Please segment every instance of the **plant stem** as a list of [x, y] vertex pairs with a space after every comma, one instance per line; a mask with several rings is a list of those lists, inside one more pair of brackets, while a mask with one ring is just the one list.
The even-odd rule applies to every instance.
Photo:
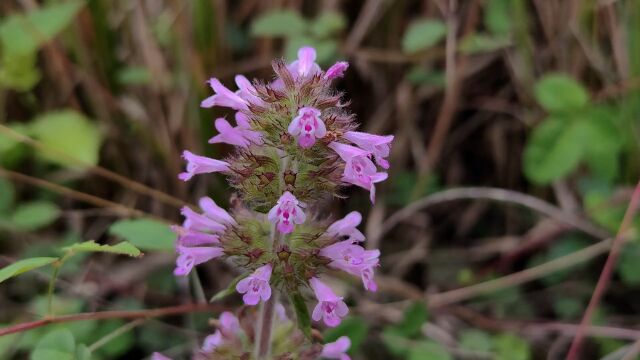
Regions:
[[47, 311], [47, 316], [50, 317], [54, 315], [53, 310], [53, 298], [55, 286], [59, 272], [59, 271], [62, 266], [62, 260], [60, 260], [56, 263], [54, 263], [53, 269], [53, 274], [49, 282], [47, 294], [47, 304], [48, 302]]
[[266, 360], [270, 358], [271, 346], [271, 339], [275, 310], [275, 306], [279, 293], [274, 290], [270, 299], [266, 302], [262, 303], [260, 311], [260, 315], [256, 337], [255, 346], [256, 352], [255, 356], [257, 360]]

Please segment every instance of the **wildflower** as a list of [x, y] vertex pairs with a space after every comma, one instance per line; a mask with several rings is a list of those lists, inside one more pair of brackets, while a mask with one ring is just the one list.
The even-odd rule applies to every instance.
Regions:
[[340, 62], [337, 62], [333, 65], [325, 72], [324, 77], [325, 80], [334, 80], [332, 79], [343, 77], [345, 72], [349, 66], [348, 62], [342, 61], [338, 61]]
[[151, 357], [151, 360], [172, 360], [171, 358], [167, 357], [160, 353], [156, 352], [154, 352]]
[[211, 353], [218, 347], [223, 344], [225, 339], [229, 340], [236, 336], [240, 331], [240, 326], [238, 318], [230, 312], [223, 312], [220, 317], [220, 326], [213, 334], [206, 337], [202, 346], [202, 351], [206, 353]]
[[377, 168], [369, 158], [370, 153], [354, 146], [333, 142], [328, 145], [346, 162], [342, 180], [361, 187], [370, 191], [370, 199], [372, 203], [375, 202], [375, 183], [383, 181], [388, 177], [388, 174], [383, 172], [377, 172]]
[[230, 170], [229, 163], [222, 161], [202, 156], [197, 155], [185, 150], [182, 156], [187, 162], [186, 172], [180, 173], [178, 177], [180, 180], [187, 181], [191, 179], [194, 175], [198, 174], [218, 172], [227, 172]]
[[302, 224], [307, 219], [302, 207], [306, 206], [302, 202], [298, 201], [295, 196], [288, 191], [286, 191], [279, 199], [274, 207], [268, 212], [268, 218], [271, 223], [276, 224], [278, 231], [284, 234], [290, 233], [293, 231], [295, 224]]
[[353, 243], [365, 241], [364, 233], [363, 235], [356, 227], [362, 222], [362, 217], [360, 213], [356, 211], [353, 211], [348, 214], [342, 219], [336, 221], [329, 226], [326, 231], [327, 235], [343, 238], [345, 237]]
[[212, 234], [205, 233], [192, 230], [177, 226], [173, 225], [171, 228], [173, 232], [175, 232], [178, 237], [177, 240], [177, 244], [183, 246], [192, 246], [209, 245], [220, 244], [219, 236]]
[[313, 146], [316, 140], [325, 136], [327, 131], [324, 123], [320, 117], [321, 112], [317, 108], [311, 107], [304, 107], [298, 110], [298, 114], [289, 125], [288, 132], [292, 135], [298, 137], [298, 142], [301, 147], [306, 148]]
[[320, 254], [325, 257], [331, 260], [329, 264], [330, 267], [344, 271], [353, 275], [361, 277], [364, 286], [366, 290], [373, 291], [377, 291], [377, 285], [373, 279], [373, 268], [379, 265], [379, 250], [366, 250], [362, 247], [354, 244], [351, 240], [346, 240], [328, 246], [320, 250]]
[[345, 336], [341, 336], [334, 342], [328, 343], [324, 345], [320, 357], [328, 359], [348, 360], [352, 359], [345, 353], [350, 349], [351, 343], [349, 337]]
[[186, 229], [209, 233], [220, 233], [224, 232], [227, 226], [237, 225], [235, 221], [226, 211], [221, 208], [211, 199], [207, 197], [200, 198], [199, 206], [205, 211], [201, 214], [197, 213], [190, 208], [186, 206], [182, 208], [181, 212], [185, 219], [182, 226]]
[[204, 214], [211, 219], [212, 219], [225, 226], [230, 226], [237, 225], [236, 221], [231, 217], [229, 213], [216, 204], [215, 201], [208, 197], [202, 197], [199, 201], [199, 206], [204, 210]]
[[389, 169], [389, 163], [385, 158], [389, 156], [391, 144], [395, 136], [391, 135], [383, 136], [370, 134], [363, 132], [349, 131], [344, 134], [346, 139], [354, 143], [363, 149], [372, 153], [378, 165], [385, 169]]
[[264, 104], [263, 100], [256, 95], [256, 89], [246, 77], [242, 75], [236, 75], [235, 78], [236, 85], [240, 88], [234, 93], [246, 101], [252, 104], [258, 105], [262, 105]]
[[238, 282], [236, 289], [239, 293], [243, 294], [243, 301], [248, 305], [256, 305], [260, 300], [267, 301], [271, 296], [271, 289], [269, 282], [272, 271], [272, 266], [268, 264], [259, 268], [252, 274]]
[[319, 64], [315, 63], [316, 57], [316, 52], [314, 48], [306, 46], [299, 49], [297, 55], [298, 55], [298, 59], [292, 62], [288, 67], [295, 79], [296, 78], [304, 78], [308, 76], [313, 75], [321, 71]]
[[313, 311], [312, 316], [313, 320], [318, 321], [322, 319], [327, 326], [334, 327], [340, 324], [341, 320], [348, 312], [348, 306], [342, 301], [342, 297], [338, 297], [329, 286], [320, 281], [319, 279], [314, 277], [309, 280], [311, 286], [314, 292], [318, 302]]
[[260, 133], [251, 130], [247, 116], [237, 111], [235, 118], [238, 125], [236, 127], [232, 127], [230, 123], [224, 118], [218, 118], [215, 122], [215, 127], [219, 132], [219, 134], [213, 137], [208, 141], [210, 144], [217, 143], [225, 143], [246, 148], [252, 143], [261, 144], [261, 137]]
[[216, 78], [209, 79], [209, 84], [214, 91], [216, 93], [201, 102], [201, 107], [206, 108], [210, 108], [214, 106], [218, 106], [231, 108], [235, 110], [242, 110], [247, 111], [249, 110], [248, 106], [249, 102], [236, 93], [227, 88]]
[[188, 247], [179, 245], [176, 249], [179, 255], [176, 261], [176, 268], [173, 273], [178, 276], [184, 276], [190, 273], [194, 266], [198, 265], [223, 255], [223, 249], [218, 247]]

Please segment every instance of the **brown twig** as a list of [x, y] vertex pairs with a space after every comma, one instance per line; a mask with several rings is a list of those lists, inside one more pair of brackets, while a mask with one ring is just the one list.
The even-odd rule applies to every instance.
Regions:
[[616, 264], [617, 259], [622, 248], [625, 242], [625, 234], [631, 225], [633, 219], [640, 204], [640, 181], [639, 181], [632, 196], [619, 229], [613, 242], [611, 249], [597, 283], [596, 287], [581, 321], [580, 326], [572, 343], [569, 352], [567, 356], [567, 360], [572, 360], [577, 359], [584, 335], [584, 328], [590, 323], [593, 313], [607, 289]]
[[55, 324], [89, 320], [120, 319], [142, 319], [197, 312], [218, 311], [222, 310], [221, 306], [217, 304], [187, 304], [162, 308], [142, 310], [124, 310], [82, 313], [44, 318], [39, 320], [18, 324], [0, 329], [0, 337], [7, 335], [26, 331], [48, 325]]

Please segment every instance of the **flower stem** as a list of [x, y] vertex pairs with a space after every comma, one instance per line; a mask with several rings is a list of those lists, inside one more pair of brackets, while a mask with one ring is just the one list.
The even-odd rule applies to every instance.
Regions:
[[258, 360], [266, 360], [270, 358], [271, 346], [271, 339], [275, 310], [275, 306], [279, 293], [274, 289], [271, 297], [266, 302], [262, 303], [259, 316], [260, 316], [257, 326], [258, 326], [256, 334], [255, 347], [255, 358]]

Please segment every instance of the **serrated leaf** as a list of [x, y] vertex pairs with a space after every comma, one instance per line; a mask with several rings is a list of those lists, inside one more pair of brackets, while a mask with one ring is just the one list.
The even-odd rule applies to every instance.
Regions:
[[175, 245], [176, 238], [176, 234], [172, 232], [168, 225], [159, 221], [148, 219], [134, 219], [132, 220], [121, 220], [112, 224], [109, 229], [109, 234], [123, 238], [142, 250], [173, 250]]
[[503, 36], [509, 34], [513, 26], [512, 20], [511, 7], [513, 0], [488, 0], [484, 8], [484, 23], [486, 28], [493, 34]]
[[17, 207], [10, 217], [9, 222], [12, 227], [21, 231], [31, 231], [36, 230], [51, 224], [59, 217], [60, 211], [56, 205], [50, 202], [44, 201], [34, 201], [30, 202], [24, 203]]
[[588, 102], [589, 96], [585, 88], [579, 83], [568, 75], [560, 73], [550, 73], [545, 75], [534, 85], [534, 93], [537, 100], [543, 108], [550, 112], [564, 112], [577, 110], [585, 106]]
[[286, 37], [293, 35], [298, 35], [304, 32], [307, 26], [305, 19], [301, 15], [294, 11], [290, 10], [273, 10], [259, 15], [252, 23], [250, 31], [252, 35], [256, 36], [273, 37], [277, 37], [281, 36]]
[[320, 38], [326, 38], [337, 33], [341, 31], [346, 27], [347, 21], [345, 17], [342, 13], [331, 11], [327, 11], [322, 13], [312, 22], [311, 27], [311, 32], [315, 37]]
[[405, 53], [412, 54], [430, 48], [442, 40], [446, 34], [446, 26], [441, 20], [423, 18], [412, 22], [404, 34], [402, 40], [402, 49]]
[[50, 264], [59, 259], [55, 257], [37, 257], [35, 258], [31, 258], [19, 260], [1, 269], [0, 270], [0, 283], [1, 283], [8, 279], [16, 276], [28, 271], [42, 267]]
[[137, 257], [142, 255], [139, 249], [138, 249], [133, 245], [126, 241], [119, 243], [115, 245], [103, 245], [99, 244], [92, 240], [83, 242], [62, 248], [66, 251], [77, 252], [102, 252], [118, 254], [131, 256], [133, 257]]
[[434, 341], [428, 340], [419, 342], [410, 348], [407, 359], [410, 360], [453, 360], [453, 358], [443, 346]]
[[15, 198], [15, 189], [12, 182], [5, 178], [0, 177], [0, 213], [9, 210], [13, 205]]
[[73, 335], [69, 330], [62, 328], [50, 332], [39, 341], [31, 355], [31, 360], [75, 360], [76, 347]]
[[351, 346], [348, 352], [353, 353], [357, 350], [367, 337], [369, 331], [369, 327], [365, 319], [357, 316], [353, 316], [343, 319], [342, 321], [337, 327], [328, 329], [324, 332], [324, 339], [325, 343], [333, 342], [342, 336], [348, 336], [351, 342]]
[[527, 142], [523, 155], [523, 170], [528, 179], [537, 184], [546, 184], [566, 176], [577, 167], [584, 154], [585, 145], [584, 141], [585, 129], [579, 122], [571, 122], [566, 118], [552, 115], [534, 129]]
[[297, 323], [299, 328], [305, 336], [309, 339], [311, 339], [311, 318], [305, 301], [301, 294], [297, 292], [295, 292], [290, 295], [290, 302], [294, 309], [296, 316]]
[[230, 283], [226, 289], [220, 291], [213, 296], [210, 300], [211, 303], [222, 299], [226, 297], [235, 293], [236, 291], [236, 287], [237, 283], [249, 275], [248, 272], [247, 274], [243, 274], [237, 277]]
[[32, 122], [30, 127], [31, 133], [47, 147], [53, 149], [65, 155], [44, 150], [38, 154], [45, 159], [61, 165], [72, 168], [84, 168], [88, 166], [92, 166], [98, 164], [99, 150], [103, 139], [101, 133], [96, 124], [85, 117], [84, 115], [73, 110], [64, 110], [42, 114]]

